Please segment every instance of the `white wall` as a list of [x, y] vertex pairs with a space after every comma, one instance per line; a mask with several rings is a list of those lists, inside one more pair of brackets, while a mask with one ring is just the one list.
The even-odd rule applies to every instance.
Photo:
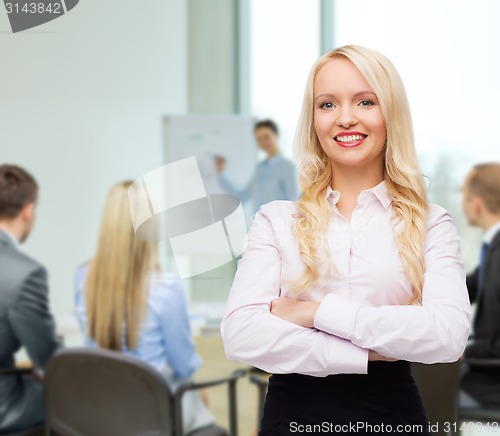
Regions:
[[42, 186], [37, 226], [23, 249], [47, 266], [50, 275], [51, 305], [58, 318], [62, 319], [72, 311], [73, 275], [75, 267], [92, 255], [96, 241], [102, 204], [109, 186], [120, 179], [136, 177], [162, 164], [161, 115], [184, 113], [187, 107], [186, 26], [186, 6], [183, 0], [150, 0], [143, 2], [124, 0], [82, 0], [73, 10], [59, 19], [28, 31], [12, 35], [6, 14], [0, 12], [0, 80], [2, 92], [0, 99], [0, 163], [17, 163], [32, 172]]

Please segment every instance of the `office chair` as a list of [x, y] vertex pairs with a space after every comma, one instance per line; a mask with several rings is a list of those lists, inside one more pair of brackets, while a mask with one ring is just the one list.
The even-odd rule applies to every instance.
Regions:
[[[44, 436], [44, 424], [39, 424], [29, 428], [12, 432], [0, 432], [0, 436]], [[5, 376], [16, 376], [21, 377], [21, 376], [30, 374], [34, 372], [34, 368], [30, 367], [19, 367], [21, 368], [13, 367], [15, 368], [0, 369], [0, 377]]]
[[[462, 407], [458, 406], [457, 428], [463, 421], [472, 420], [476, 422], [496, 422], [500, 424], [500, 407], [496, 409], [492, 409], [481, 407], [476, 408]], [[476, 367], [487, 368], [497, 368], [500, 373], [500, 359], [496, 358], [490, 359], [466, 358], [460, 362], [464, 365], [468, 365]], [[459, 434], [460, 432], [455, 433]]]
[[428, 419], [431, 424], [439, 423], [435, 435], [440, 436], [446, 435], [444, 423], [449, 423], [450, 427], [457, 419], [457, 393], [459, 385], [460, 375], [460, 361], [450, 363], [443, 363], [427, 364], [412, 362], [412, 373], [420, 394]]
[[[79, 435], [86, 436], [181, 436], [185, 434], [182, 429], [181, 397], [186, 391], [228, 383], [229, 388], [230, 436], [237, 436], [236, 401], [236, 380], [243, 375], [237, 371], [230, 376], [202, 383], [189, 382], [181, 385], [176, 392], [172, 393], [166, 381], [157, 370], [148, 364], [130, 356], [108, 350], [81, 348], [73, 348], [58, 352], [49, 362], [46, 368], [44, 380], [44, 391], [46, 411], [46, 435], [69, 436]], [[228, 436], [227, 431], [216, 425], [191, 432], [188, 436]]]
[[42, 424], [27, 429], [21, 430], [15, 432], [11, 432], [7, 433], [1, 432], [0, 433], [1, 436], [44, 436], [45, 434], [44, 425]]
[[260, 429], [261, 422], [263, 414], [265, 401], [269, 382], [268, 379], [271, 374], [254, 367], [252, 367], [248, 369], [247, 368], [246, 373], [250, 374], [249, 379], [251, 383], [255, 384], [258, 390], [258, 398], [257, 421], [257, 428]]

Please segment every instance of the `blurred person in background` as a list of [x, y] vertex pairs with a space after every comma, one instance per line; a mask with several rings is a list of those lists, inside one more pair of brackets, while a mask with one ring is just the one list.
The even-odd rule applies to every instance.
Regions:
[[252, 214], [255, 214], [261, 205], [274, 200], [296, 200], [299, 196], [299, 192], [297, 171], [294, 163], [282, 155], [278, 145], [279, 132], [277, 124], [270, 119], [260, 121], [255, 124], [254, 131], [258, 146], [267, 155], [264, 160], [258, 163], [253, 176], [243, 189], [236, 188], [224, 173], [225, 165], [225, 158], [221, 156], [215, 156], [216, 169], [219, 174], [218, 180], [222, 188], [227, 192], [240, 198], [242, 203], [249, 201], [253, 202]]
[[30, 375], [1, 375], [1, 370], [15, 370], [15, 353], [23, 346], [35, 368], [43, 369], [48, 361], [60, 346], [56, 336], [55, 322], [49, 310], [47, 271], [42, 265], [21, 251], [19, 245], [26, 241], [31, 232], [35, 222], [35, 214], [38, 195], [38, 186], [33, 176], [19, 166], [11, 165], [0, 165], [0, 172], [0, 404], [0, 433], [18, 431], [32, 427], [44, 421], [43, 393], [40, 381]]
[[[462, 188], [464, 213], [470, 225], [479, 227], [483, 232], [483, 239], [479, 264], [471, 274], [467, 275], [467, 286], [471, 303], [476, 303], [476, 308], [473, 324], [473, 331], [472, 340], [465, 350], [465, 358], [495, 358], [500, 359], [500, 163], [483, 163], [475, 166], [466, 177]], [[466, 366], [462, 380], [461, 405], [465, 407], [476, 407], [480, 404], [484, 407], [500, 408], [500, 374], [497, 368], [482, 368]]]
[[[114, 185], [109, 192], [104, 207], [99, 238], [95, 254], [90, 262], [79, 267], [76, 272], [75, 283], [75, 302], [76, 312], [85, 340], [85, 346], [96, 347], [123, 352], [150, 364], [162, 373], [173, 392], [184, 381], [190, 378], [201, 365], [201, 358], [197, 355], [191, 334], [184, 292], [181, 280], [160, 270], [157, 259], [157, 243], [136, 238], [130, 215], [128, 191], [132, 181], [124, 181]], [[216, 427], [214, 417], [202, 399], [199, 391], [188, 391], [183, 397], [183, 428], [186, 433], [196, 429]]]

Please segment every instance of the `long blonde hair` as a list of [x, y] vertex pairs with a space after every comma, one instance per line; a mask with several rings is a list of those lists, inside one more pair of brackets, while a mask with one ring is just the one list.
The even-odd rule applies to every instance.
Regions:
[[325, 260], [331, 264], [329, 254], [318, 250], [318, 241], [322, 240], [329, 223], [331, 211], [326, 196], [327, 187], [333, 183], [333, 169], [330, 159], [322, 149], [314, 128], [314, 109], [313, 105], [315, 77], [322, 66], [336, 58], [346, 58], [352, 62], [367, 81], [378, 98], [386, 124], [386, 143], [384, 161], [384, 176], [388, 191], [392, 199], [393, 215], [393, 229], [397, 228], [399, 223], [405, 223], [400, 233], [394, 232], [399, 246], [399, 255], [404, 263], [412, 289], [412, 297], [408, 304], [420, 303], [422, 295], [424, 266], [423, 244], [425, 236], [428, 205], [425, 183], [417, 160], [414, 142], [412, 121], [406, 93], [400, 77], [392, 63], [381, 53], [361, 46], [349, 45], [323, 54], [312, 66], [306, 85], [303, 103], [294, 141], [294, 159], [297, 165], [303, 194], [298, 203], [298, 208], [292, 230], [299, 244], [300, 255], [305, 264], [305, 269], [290, 290], [292, 294], [297, 297], [305, 293], [309, 287], [319, 280], [319, 260]]
[[85, 285], [86, 305], [88, 320], [88, 334], [103, 348], [122, 351], [122, 337], [124, 333], [126, 348], [134, 349], [138, 342], [139, 326], [143, 318], [146, 306], [150, 274], [157, 267], [157, 244], [139, 239], [135, 236], [130, 215], [128, 196], [128, 189], [133, 182], [125, 181], [116, 184], [110, 189], [104, 207], [98, 243], [95, 255], [90, 264]]

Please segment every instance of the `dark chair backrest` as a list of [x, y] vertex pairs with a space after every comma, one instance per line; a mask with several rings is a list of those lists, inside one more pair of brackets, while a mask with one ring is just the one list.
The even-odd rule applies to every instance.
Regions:
[[172, 395], [166, 382], [155, 368], [132, 357], [116, 352], [104, 350], [81, 348], [74, 348], [61, 351], [52, 358], [46, 368], [44, 380], [44, 393], [47, 416], [46, 421], [47, 435], [55, 434], [63, 436], [85, 435], [100, 436], [138, 436], [171, 435], [173, 431], [173, 408]]
[[412, 363], [412, 372], [423, 402], [430, 424], [434, 424], [438, 423], [436, 435], [446, 435], [444, 422], [450, 424], [457, 421], [457, 394], [460, 377], [460, 361], [450, 363], [440, 363], [432, 364]]
[[0, 435], [5, 436], [44, 436], [45, 434], [45, 427], [42, 423], [33, 427], [26, 429], [13, 432], [0, 432]]
[[[478, 407], [459, 407], [458, 412], [458, 420], [461, 424], [462, 421], [469, 421], [485, 423], [500, 423], [500, 405], [499, 407], [496, 402], [492, 404], [485, 404]], [[492, 379], [492, 386], [496, 386], [498, 382], [496, 376], [500, 371], [500, 358], [465, 358], [465, 360], [461, 362], [465, 373], [471, 367], [481, 370], [487, 369], [491, 371], [493, 370]], [[488, 403], [490, 399], [483, 399]], [[493, 429], [498, 428], [498, 426], [492, 427]]]

